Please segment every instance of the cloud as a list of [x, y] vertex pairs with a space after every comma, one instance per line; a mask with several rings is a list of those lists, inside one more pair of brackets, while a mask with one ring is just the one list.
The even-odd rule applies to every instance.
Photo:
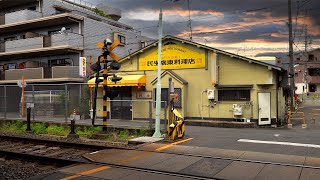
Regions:
[[[193, 39], [198, 42], [236, 52], [240, 49], [247, 49], [245, 53], [251, 56], [258, 54], [282, 51], [287, 51], [288, 42], [287, 11], [287, 0], [248, 0], [244, 1], [234, 0], [215, 1], [211, 0], [190, 0], [193, 35]], [[130, 25], [139, 30], [145, 35], [155, 38], [157, 38], [157, 33], [158, 15], [160, 7], [160, 0], [93, 0], [93, 2], [106, 4], [113, 7], [122, 9], [122, 18], [120, 21]], [[313, 40], [317, 42], [314, 46], [319, 45], [318, 40], [320, 40], [320, 18], [318, 18], [320, 6], [320, 1], [312, 0], [307, 3], [298, 5], [296, 1], [293, 1], [293, 15], [294, 31], [296, 36], [295, 41], [296, 44], [303, 40], [304, 35], [302, 29], [307, 25], [309, 34]], [[190, 29], [188, 20], [189, 14], [187, 0], [175, 3], [171, 3], [167, 2], [162, 4], [164, 12], [164, 35], [168, 34], [177, 36], [188, 39], [190, 34]], [[299, 13], [296, 12], [299, 6]]]

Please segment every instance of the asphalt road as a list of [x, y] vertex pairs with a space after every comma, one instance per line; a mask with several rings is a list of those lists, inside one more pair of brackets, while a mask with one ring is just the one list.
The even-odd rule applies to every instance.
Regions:
[[[299, 111], [305, 111], [308, 128], [303, 130], [301, 127], [301, 122], [294, 122], [294, 129], [288, 129], [261, 128], [251, 129], [234, 129], [222, 128], [204, 127], [186, 126], [186, 136], [194, 138], [195, 139], [182, 144], [188, 146], [195, 146], [216, 148], [247, 151], [263, 152], [279, 154], [296, 155], [305, 156], [320, 157], [320, 117], [316, 118], [316, 124], [311, 124], [311, 112], [313, 108], [319, 108], [319, 106], [310, 106], [313, 104], [308, 104]], [[319, 145], [319, 148], [299, 146], [283, 145], [266, 144], [243, 142], [239, 142], [238, 139], [258, 140], [262, 141], [283, 142], [293, 143], [310, 144]]]
[[222, 128], [202, 127], [198, 127], [188, 126], [186, 129], [186, 136], [194, 138], [193, 140], [186, 142], [181, 145], [192, 146], [207, 147], [216, 148], [238, 150], [261, 152], [292, 155], [311, 156], [316, 157], [320, 157], [320, 148], [301, 147], [282, 145], [262, 144], [242, 142], [238, 142], [239, 139], [246, 139], [255, 140], [270, 141], [287, 142], [309, 144], [315, 144], [320, 145], [320, 130], [304, 129], [293, 129], [289, 130], [285, 129], [228, 129]]

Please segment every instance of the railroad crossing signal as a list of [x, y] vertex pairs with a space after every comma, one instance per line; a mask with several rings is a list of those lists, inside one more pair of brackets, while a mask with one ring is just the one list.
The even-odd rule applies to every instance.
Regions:
[[[96, 82], [94, 98], [93, 111], [92, 124], [95, 125], [94, 120], [95, 122], [96, 112], [96, 107], [97, 91], [99, 84], [102, 80], [99, 79], [99, 75], [101, 68], [102, 70], [100, 63], [102, 58], [104, 63], [103, 72], [103, 130], [106, 131], [107, 129], [107, 97], [111, 98], [111, 96], [115, 96], [116, 92], [112, 91], [108, 93], [107, 81], [108, 83], [108, 76], [110, 76], [107, 71], [109, 65], [109, 67], [114, 70], [119, 70], [121, 66], [122, 65], [118, 62], [120, 58], [115, 54], [112, 52], [119, 44], [120, 46], [120, 42], [121, 41], [117, 40], [112, 43], [111, 40], [107, 39], [103, 42], [105, 43], [99, 42], [98, 41], [97, 45], [103, 52], [103, 54], [98, 57], [98, 61], [94, 64], [93, 64], [91, 68], [96, 72], [96, 79], [95, 84]], [[123, 78], [119, 77], [118, 77], [114, 74], [111, 79], [111, 81], [115, 82], [119, 81]], [[106, 56], [110, 56], [113, 60], [108, 60]], [[109, 61], [110, 63], [108, 66]]]
[[108, 55], [113, 59], [116, 61], [119, 61], [120, 58], [112, 52], [116, 47], [120, 45], [120, 41], [118, 40], [115, 41], [111, 44], [109, 48], [106, 48], [107, 44], [105, 41], [105, 43], [99, 42], [98, 41], [97, 45], [101, 50], [102, 48], [105, 52], [107, 49], [108, 54], [106, 55]]

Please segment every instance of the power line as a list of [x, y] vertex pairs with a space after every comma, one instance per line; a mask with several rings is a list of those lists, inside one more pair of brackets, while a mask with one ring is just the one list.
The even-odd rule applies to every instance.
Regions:
[[[231, 13], [226, 14], [228, 15], [224, 15], [224, 17], [227, 16], [237, 15], [250, 12], [256, 12], [265, 10], [270, 9], [276, 7], [286, 6], [287, 4], [285, 3], [281, 3], [283, 4], [278, 5], [280, 4], [275, 5], [267, 6], [259, 8], [243, 10], [244, 11], [238, 11]], [[148, 26], [139, 28], [135, 28], [136, 30], [140, 30], [153, 28], [157, 28], [158, 26], [159, 25], [155, 25], [151, 26]], [[184, 21], [170, 22], [164, 22], [164, 24], [172, 24], [187, 23], [190, 21], [188, 20]], [[211, 15], [210, 17], [193, 18], [193, 20], [191, 21], [199, 20], [212, 19]]]
[[[281, 22], [288, 21], [288, 18], [285, 19], [277, 20], [265, 22], [253, 24], [251, 25], [245, 25], [239, 26], [228, 28], [221, 29], [208, 32], [200, 32], [195, 34], [206, 34], [215, 33], [223, 31], [227, 31], [232, 30], [239, 29], [247, 27], [251, 27], [259, 25], [269, 24], [272, 23]], [[297, 18], [301, 19], [299, 18], [304, 18], [307, 16], [301, 16]], [[320, 14], [320, 13], [316, 13], [318, 14], [313, 14], [315, 15]], [[319, 7], [318, 9], [320, 9]], [[218, 25], [217, 23], [216, 25]]]
[[190, 5], [190, 0], [188, 0], [188, 4], [189, 16], [189, 20], [190, 34], [190, 40], [191, 42], [193, 37], [191, 36], [193, 36], [192, 29], [192, 23], [191, 18]]

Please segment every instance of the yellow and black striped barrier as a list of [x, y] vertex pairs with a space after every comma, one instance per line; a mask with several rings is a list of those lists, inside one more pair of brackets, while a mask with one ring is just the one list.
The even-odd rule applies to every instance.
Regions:
[[315, 113], [320, 111], [320, 109], [312, 109], [312, 119], [311, 119], [314, 124], [315, 122], [315, 117], [316, 115], [320, 115], [319, 113]]
[[172, 114], [172, 124], [168, 123], [168, 139], [172, 141], [173, 141], [179, 138], [183, 138], [185, 134], [185, 125], [184, 120], [180, 113], [175, 109], [171, 111], [173, 112], [168, 115]]
[[[288, 118], [288, 126], [289, 124], [291, 128], [292, 127], [291, 120], [300, 120], [302, 123], [302, 128], [306, 128], [306, 126], [305, 113], [303, 112], [290, 112], [289, 110], [288, 115], [289, 115]], [[299, 117], [293, 117], [294, 114], [299, 115], [301, 116]]]

